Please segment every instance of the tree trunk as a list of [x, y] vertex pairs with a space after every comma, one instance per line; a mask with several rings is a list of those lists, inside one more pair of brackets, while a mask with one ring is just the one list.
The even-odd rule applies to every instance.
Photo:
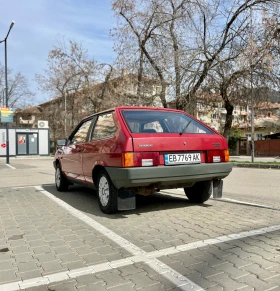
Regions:
[[101, 92], [100, 97], [101, 100], [103, 100], [105, 96], [105, 94], [109, 81], [110, 80], [113, 69], [111, 65], [110, 66], [110, 71], [106, 74], [105, 79], [105, 81], [103, 83]]
[[143, 50], [141, 50], [140, 55], [140, 59], [138, 72], [137, 87], [137, 95], [139, 103], [141, 101], [142, 93], [143, 93], [142, 90], [142, 86], [143, 70], [143, 61], [144, 55]]
[[189, 93], [185, 95], [185, 97], [182, 96], [182, 97], [176, 99], [176, 109], [185, 111], [186, 112], [194, 116], [196, 116], [197, 99], [196, 98], [195, 94], [191, 95], [191, 93]]
[[166, 93], [166, 84], [165, 82], [163, 73], [159, 66], [158, 66], [154, 60], [150, 55], [146, 49], [144, 40], [140, 45], [140, 47], [143, 52], [147, 58], [151, 65], [155, 70], [157, 73], [161, 83], [161, 88], [160, 97], [162, 104], [164, 108], [167, 108]]
[[175, 16], [173, 12], [173, 18], [170, 27], [170, 32], [173, 44], [174, 55], [174, 59], [175, 77], [176, 75], [175, 83], [175, 87], [176, 101], [179, 97], [180, 99], [181, 91], [181, 78], [180, 65], [179, 48], [177, 38], [174, 29]]
[[225, 108], [227, 112], [226, 114], [226, 118], [223, 133], [223, 135], [227, 140], [228, 141], [230, 134], [231, 126], [232, 128], [233, 112], [234, 106], [231, 104], [228, 98], [226, 93], [222, 93], [222, 97], [224, 101]]

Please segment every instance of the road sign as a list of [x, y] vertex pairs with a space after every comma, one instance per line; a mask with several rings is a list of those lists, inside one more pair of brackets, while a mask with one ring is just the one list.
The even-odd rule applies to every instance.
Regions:
[[13, 121], [13, 112], [14, 112], [13, 108], [6, 107], [2, 107], [0, 108], [1, 118], [1, 122], [4, 123], [12, 123]]
[[2, 148], [6, 148], [6, 144], [4, 143], [2, 143], [1, 146]]

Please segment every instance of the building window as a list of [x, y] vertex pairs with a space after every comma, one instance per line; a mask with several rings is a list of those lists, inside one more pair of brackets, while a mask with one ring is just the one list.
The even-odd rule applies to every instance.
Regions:
[[161, 91], [161, 86], [156, 86], [156, 94], [159, 95], [160, 95]]
[[263, 138], [263, 133], [257, 133], [256, 136], [257, 136], [257, 140], [262, 140]]
[[135, 93], [135, 89], [133, 84], [129, 84], [128, 86], [127, 84], [127, 91], [132, 94]]
[[251, 134], [247, 134], [249, 133], [245, 134], [245, 135], [247, 139], [247, 140], [251, 140]]

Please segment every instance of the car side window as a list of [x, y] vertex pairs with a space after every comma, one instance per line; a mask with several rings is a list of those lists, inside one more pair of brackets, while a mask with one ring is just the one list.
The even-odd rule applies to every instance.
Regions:
[[91, 140], [98, 139], [107, 138], [113, 135], [116, 131], [116, 126], [113, 117], [113, 113], [109, 113], [101, 115], [99, 115], [97, 120], [91, 137]]
[[91, 124], [92, 122], [92, 120], [87, 120], [89, 121], [84, 122], [79, 128], [74, 135], [71, 140], [71, 144], [77, 143], [81, 143], [86, 142], [87, 135]]

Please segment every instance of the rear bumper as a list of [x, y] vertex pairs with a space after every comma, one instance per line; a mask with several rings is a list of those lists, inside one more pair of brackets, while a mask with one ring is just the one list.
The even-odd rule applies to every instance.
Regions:
[[122, 188], [148, 186], [152, 184], [157, 184], [158, 189], [169, 188], [173, 188], [187, 186], [188, 184], [200, 181], [218, 179], [222, 179], [229, 175], [232, 170], [232, 163], [219, 163], [187, 165], [169, 166], [127, 168], [105, 167], [112, 181], [117, 188]]

